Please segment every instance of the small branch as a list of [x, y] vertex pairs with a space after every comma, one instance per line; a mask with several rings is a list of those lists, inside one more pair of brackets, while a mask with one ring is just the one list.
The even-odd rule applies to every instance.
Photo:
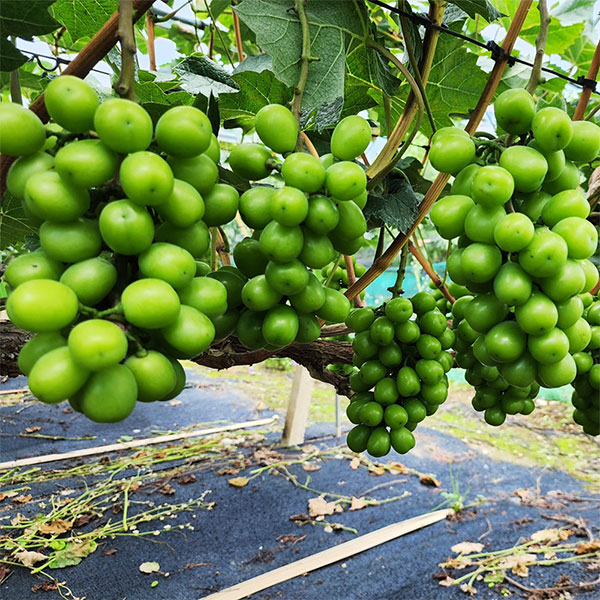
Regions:
[[318, 159], [319, 157], [318, 153], [314, 145], [308, 136], [305, 132], [300, 132], [300, 135], [304, 144], [312, 156]]
[[585, 120], [591, 120], [594, 115], [600, 111], [600, 104], [598, 104], [591, 110], [585, 118]]
[[[583, 89], [573, 116], [573, 120], [579, 120], [583, 119], [585, 112], [591, 96], [592, 90], [588, 87], [583, 88]], [[598, 42], [588, 71], [587, 78], [595, 81], [598, 75], [598, 72], [600, 68], [600, 42]]]
[[146, 24], [147, 38], [149, 61], [150, 71], [157, 71], [156, 59], [155, 44], [155, 25], [153, 17], [151, 13], [147, 11], [146, 16]]
[[526, 87], [527, 91], [533, 95], [542, 78], [542, 68], [549, 27], [551, 20], [548, 10], [546, 0], [538, 0], [538, 8], [540, 16], [540, 27], [536, 41], [536, 48], [535, 57], [529, 81]]
[[238, 57], [239, 62], [242, 62], [244, 58], [243, 47], [241, 33], [239, 17], [235, 11], [233, 11], [233, 24], [235, 35]]
[[395, 283], [392, 287], [387, 289], [392, 293], [392, 297], [397, 297], [403, 293], [403, 282], [405, 277], [408, 260], [408, 254], [409, 256], [408, 248], [405, 246], [402, 250]]
[[210, 4], [209, 1], [206, 5], [209, 16], [213, 25], [213, 32], [216, 30], [217, 33], [221, 42], [221, 44], [225, 51], [229, 62], [232, 67], [235, 66], [232, 58], [229, 51], [228, 45], [226, 45], [224, 39], [220, 30], [218, 27], [216, 22], [212, 15]]
[[232, 264], [229, 252], [229, 244], [223, 231], [220, 227], [216, 227], [216, 250], [223, 266], [229, 266]]
[[449, 302], [454, 303], [455, 301], [454, 297], [449, 292], [447, 288], [438, 275], [433, 269], [432, 265], [424, 257], [412, 241], [408, 241], [408, 246], [409, 250], [422, 267], [438, 289], [440, 290]]
[[433, 132], [437, 130], [429, 102], [425, 90], [425, 86], [420, 74], [419, 67], [410, 38], [408, 34], [408, 26], [407, 19], [400, 15], [400, 24], [403, 37], [404, 43], [414, 75], [417, 84], [421, 93], [423, 99], [426, 112]]
[[135, 73], [135, 60], [136, 50], [133, 25], [133, 5], [132, 0], [119, 0], [119, 26], [118, 33], [121, 46], [121, 71], [119, 79], [114, 88], [119, 95], [132, 101], [136, 101], [135, 87], [134, 83]]
[[22, 99], [20, 81], [19, 71], [20, 70], [16, 69], [10, 72], [10, 94], [11, 102], [22, 105], [23, 104]]
[[[311, 47], [310, 28], [305, 8], [305, 4], [306, 0], [295, 0], [294, 5], [301, 26], [302, 42], [302, 48], [300, 60], [300, 71], [298, 83], [295, 89], [291, 112], [295, 115], [300, 128], [301, 104], [303, 95], [307, 82], [308, 77], [309, 63], [311, 59]], [[302, 141], [299, 137], [297, 144], [296, 150], [300, 150], [302, 145]]]
[[[344, 259], [347, 273], [348, 277], [348, 285], [351, 286], [356, 282], [356, 278], [352, 256], [344, 255]], [[364, 306], [364, 301], [360, 298], [360, 294], [353, 299], [355, 307], [360, 308]]]
[[[410, 135], [405, 139], [406, 134], [414, 118], [414, 112], [405, 109], [393, 130], [389, 135], [386, 143], [371, 166], [367, 170], [367, 176], [371, 179], [370, 184], [371, 186], [388, 173], [410, 144], [420, 128], [424, 112], [424, 100], [418, 85], [413, 77], [399, 59], [386, 48], [373, 41], [368, 41], [369, 45], [391, 62], [403, 74], [410, 86], [417, 105], [417, 113], [414, 126]], [[403, 141], [402, 149], [397, 151]]]

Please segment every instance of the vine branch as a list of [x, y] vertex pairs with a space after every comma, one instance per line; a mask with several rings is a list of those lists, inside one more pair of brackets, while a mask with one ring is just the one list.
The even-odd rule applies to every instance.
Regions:
[[[298, 83], [295, 89], [292, 105], [292, 112], [296, 118], [300, 129], [301, 104], [308, 77], [309, 63], [312, 59], [311, 52], [310, 28], [306, 12], [306, 0], [295, 0], [294, 7], [299, 19], [301, 30], [302, 47], [300, 61], [300, 71]], [[301, 150], [302, 144], [302, 140], [299, 136], [297, 143], [296, 150]]]
[[119, 0], [119, 23], [118, 32], [121, 48], [121, 72], [118, 80], [114, 87], [115, 91], [123, 98], [126, 98], [132, 101], [136, 101], [135, 87], [134, 83], [135, 69], [135, 59], [136, 49], [133, 24], [133, 5], [132, 0]]
[[146, 12], [146, 28], [148, 40], [147, 45], [148, 45], [149, 65], [151, 71], [156, 71], [157, 69], [156, 59], [155, 42], [155, 24], [154, 19], [150, 12]]
[[410, 252], [420, 264], [436, 287], [439, 289], [449, 302], [453, 304], [455, 300], [448, 290], [448, 289], [439, 276], [433, 269], [428, 260], [422, 255], [420, 251], [412, 241], [409, 241], [407, 246]]
[[534, 61], [530, 78], [526, 87], [527, 91], [533, 95], [542, 78], [542, 70], [543, 61], [547, 40], [549, 27], [551, 20], [548, 10], [546, 0], [538, 0], [538, 9], [540, 16], [540, 27], [538, 35], [536, 39], [536, 49]]

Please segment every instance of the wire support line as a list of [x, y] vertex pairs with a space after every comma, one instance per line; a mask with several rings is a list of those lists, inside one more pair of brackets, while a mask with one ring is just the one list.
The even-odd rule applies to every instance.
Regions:
[[[38, 66], [45, 72], [50, 73], [56, 71], [60, 65], [68, 65], [72, 61], [59, 56], [49, 55], [39, 53], [24, 49], [19, 48], [18, 51], [31, 56], [28, 62], [35, 59]], [[41, 59], [45, 59], [56, 62], [53, 67], [47, 67], [42, 63]], [[103, 71], [92, 67], [91, 71], [105, 75], [112, 75], [111, 71]]]
[[[431, 28], [466, 41], [490, 52], [493, 60], [497, 60], [506, 58], [509, 66], [512, 66], [517, 63], [533, 68], [533, 63], [525, 60], [506, 52], [503, 48], [493, 41], [483, 42], [459, 32], [455, 31], [444, 25], [438, 25], [430, 20], [427, 15], [411, 13], [385, 3], [380, 0], [368, 0], [369, 2], [396, 14], [404, 17], [426, 28]], [[569, 76], [548, 67], [542, 67], [541, 71], [551, 74], [579, 87], [592, 89], [592, 93], [600, 95], [596, 81], [582, 76], [575, 78]]]

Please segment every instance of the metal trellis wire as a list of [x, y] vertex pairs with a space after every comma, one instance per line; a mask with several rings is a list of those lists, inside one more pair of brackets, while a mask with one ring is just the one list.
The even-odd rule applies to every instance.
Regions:
[[[490, 41], [486, 43], [459, 32], [455, 31], [444, 25], [439, 25], [431, 21], [427, 15], [408, 12], [393, 6], [391, 6], [379, 0], [368, 0], [369, 2], [396, 14], [404, 17], [423, 27], [437, 30], [443, 33], [456, 37], [473, 44], [490, 52], [492, 60], [497, 60], [506, 58], [509, 66], [513, 66], [516, 63], [522, 64], [526, 66], [533, 67], [533, 63], [508, 53], [494, 41]], [[579, 87], [592, 89], [592, 93], [599, 94], [596, 81], [582, 76], [575, 78], [571, 77], [553, 69], [542, 66], [541, 71], [551, 74]]]

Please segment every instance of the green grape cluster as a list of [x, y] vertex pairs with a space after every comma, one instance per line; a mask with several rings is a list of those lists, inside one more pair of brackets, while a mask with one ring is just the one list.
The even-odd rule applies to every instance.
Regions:
[[22, 349], [17, 360], [33, 394], [43, 402], [53, 404], [68, 400], [73, 408], [97, 422], [119, 422], [132, 412], [137, 402], [173, 399], [185, 386], [185, 373], [177, 359], [194, 357], [207, 349], [216, 335], [213, 320], [226, 310], [228, 290], [216, 272], [207, 277], [207, 265], [200, 260], [208, 251], [210, 235], [203, 217], [212, 210], [215, 195], [239, 196], [233, 187], [217, 183], [220, 148], [206, 114], [187, 105], [166, 110], [155, 125], [145, 109], [132, 101], [113, 98], [100, 103], [95, 91], [78, 77], [62, 76], [50, 82], [45, 93], [45, 106], [52, 120], [49, 138], [38, 116], [16, 104], [0, 103], [0, 153], [18, 157], [8, 172], [7, 185], [9, 192], [22, 203], [31, 223], [39, 229], [40, 249], [20, 255], [9, 263], [3, 275], [10, 291], [5, 309], [15, 326], [36, 334]]
[[504, 422], [506, 414], [531, 413], [540, 385], [551, 389], [572, 383], [581, 367], [574, 357], [588, 346], [592, 335], [590, 326], [583, 316], [585, 295], [598, 281], [598, 269], [590, 260], [598, 245], [598, 230], [588, 219], [590, 206], [579, 186], [582, 176], [575, 163], [595, 161], [600, 150], [600, 127], [588, 122], [573, 122], [564, 111], [550, 107], [536, 111], [533, 100], [526, 90], [512, 90], [501, 93], [494, 106], [499, 127], [516, 138], [515, 145], [506, 145], [510, 138], [477, 141], [477, 146], [463, 131], [451, 128], [438, 131], [434, 137], [431, 160], [435, 168], [455, 175], [450, 195], [439, 200], [431, 210], [430, 217], [438, 232], [445, 240], [457, 239], [457, 243], [447, 262], [448, 273], [454, 283], [466, 287], [471, 295], [461, 298], [453, 307], [457, 364], [466, 369], [466, 379], [477, 389], [472, 405], [478, 410], [485, 410], [485, 420], [494, 426]]
[[[325, 285], [320, 272], [342, 255], [353, 255], [362, 245], [367, 226], [362, 210], [366, 201], [366, 176], [364, 170], [354, 159], [364, 152], [371, 139], [371, 131], [367, 122], [357, 115], [344, 118], [334, 129], [331, 141], [331, 153], [317, 158], [308, 153], [295, 151], [299, 134], [296, 120], [288, 108], [278, 105], [267, 105], [256, 114], [255, 130], [265, 145], [244, 142], [233, 149], [228, 159], [233, 172], [246, 179], [257, 182], [270, 175], [274, 185], [256, 184], [242, 194], [239, 201], [240, 217], [255, 232], [236, 245], [233, 254], [237, 267], [247, 279], [241, 290], [241, 300], [245, 310], [236, 312], [235, 333], [242, 344], [249, 348], [278, 349], [293, 342], [308, 343], [320, 337], [320, 320], [333, 323], [344, 322], [350, 310], [350, 302], [340, 290], [341, 286]], [[273, 151], [284, 156], [282, 162], [273, 156]]]
[[[176, 396], [185, 386], [185, 374], [177, 359], [196, 357], [214, 342], [235, 333], [248, 348], [278, 348], [293, 342], [310, 342], [320, 335], [319, 317], [328, 322], [343, 322], [351, 308], [343, 293], [323, 286], [311, 269], [320, 270], [336, 258], [337, 253], [352, 254], [362, 245], [366, 224], [361, 208], [366, 200], [366, 175], [354, 158], [364, 151], [372, 138], [369, 124], [360, 117], [347, 117], [333, 131], [330, 154], [320, 160], [303, 152], [294, 152], [299, 134], [295, 118], [285, 106], [267, 105], [256, 116], [256, 131], [265, 144], [240, 144], [232, 150], [227, 161], [234, 172], [248, 181], [235, 182], [243, 192], [219, 179], [220, 148], [207, 115], [192, 106], [168, 108], [154, 124], [144, 107], [125, 99], [112, 98], [100, 103], [96, 92], [78, 77], [62, 76], [52, 81], [45, 90], [45, 105], [52, 121], [46, 130], [35, 113], [8, 102], [0, 104], [0, 152], [17, 158], [6, 179], [9, 192], [20, 201], [33, 227], [39, 228], [40, 249], [16, 257], [3, 274], [9, 289], [7, 313], [15, 325], [37, 335], [23, 347], [18, 363], [35, 397], [52, 405], [65, 400], [92, 420], [111, 423], [128, 417], [137, 402], [165, 400]], [[234, 220], [238, 214], [254, 232], [232, 249], [236, 266], [209, 267], [219, 239], [226, 240], [222, 226]], [[271, 185], [249, 185], [272, 174]]]
[[[346, 262], [343, 260], [338, 260], [330, 263], [321, 269], [320, 274], [321, 281], [328, 287], [341, 291], [348, 289], [349, 285], [349, 277]], [[362, 263], [358, 263], [354, 255], [352, 258], [354, 274], [357, 279], [364, 275], [367, 269]], [[361, 299], [365, 297], [364, 290], [360, 295]]]
[[446, 373], [452, 368], [454, 361], [449, 350], [454, 342], [454, 333], [448, 326], [447, 319], [437, 306], [435, 297], [427, 292], [418, 292], [412, 299], [397, 297], [378, 309], [358, 308], [351, 312], [345, 324], [356, 333], [353, 342], [353, 363], [356, 369], [349, 379], [351, 388], [355, 392], [347, 409], [347, 417], [356, 425], [347, 435], [347, 445], [355, 452], [367, 451], [373, 457], [385, 456], [392, 448], [403, 455], [415, 446], [413, 432], [419, 423], [435, 412], [448, 396], [448, 379]]
[[587, 304], [583, 316], [590, 325], [591, 329], [591, 336], [587, 347], [573, 355], [577, 368], [577, 375], [573, 383], [574, 390], [571, 399], [574, 408], [573, 415], [573, 420], [582, 427], [584, 432], [595, 436], [600, 434], [600, 295], [598, 294], [594, 297], [589, 296], [584, 300]]

